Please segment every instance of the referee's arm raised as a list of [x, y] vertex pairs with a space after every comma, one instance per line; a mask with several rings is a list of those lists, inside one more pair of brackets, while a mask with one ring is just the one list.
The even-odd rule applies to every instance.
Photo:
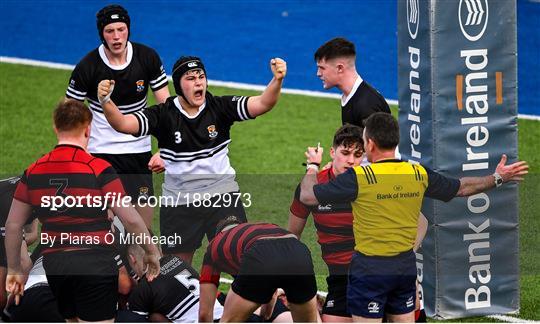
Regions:
[[528, 164], [524, 161], [519, 161], [509, 165], [506, 165], [507, 160], [507, 156], [503, 154], [500, 161], [497, 166], [494, 174], [482, 177], [468, 177], [460, 178], [460, 186], [456, 196], [461, 197], [468, 196], [482, 192], [510, 181], [514, 181], [518, 182], [522, 181], [524, 176], [528, 173]]
[[248, 98], [247, 108], [249, 113], [253, 118], [263, 114], [271, 110], [278, 101], [281, 91], [283, 80], [287, 72], [287, 66], [285, 61], [280, 58], [274, 58], [270, 60], [270, 67], [273, 74], [273, 78], [267, 86], [261, 95]]
[[132, 114], [122, 114], [114, 102], [110, 98], [114, 88], [115, 80], [102, 80], [98, 85], [97, 95], [104, 112], [105, 117], [111, 126], [117, 131], [123, 133], [135, 135], [139, 133], [139, 124], [137, 118]]

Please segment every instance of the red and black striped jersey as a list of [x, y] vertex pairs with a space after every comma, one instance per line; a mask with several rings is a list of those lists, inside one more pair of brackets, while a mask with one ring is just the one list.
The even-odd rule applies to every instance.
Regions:
[[106, 202], [118, 204], [118, 199], [114, 202], [111, 200], [126, 196], [120, 179], [110, 164], [104, 160], [94, 157], [78, 146], [70, 145], [59, 145], [53, 150], [36, 161], [24, 172], [14, 194], [14, 198], [32, 206], [36, 215], [42, 224], [42, 238], [55, 238], [54, 244], [50, 244], [45, 247], [44, 253], [66, 250], [103, 248], [108, 246], [105, 237], [110, 231], [110, 222], [107, 216]]
[[258, 223], [254, 224], [244, 223], [236, 226], [229, 230], [217, 234], [209, 244], [206, 252], [204, 256], [200, 279], [200, 283], [213, 283], [218, 285], [221, 271], [232, 275], [236, 275], [240, 268], [240, 262], [244, 253], [250, 249], [254, 242], [263, 237], [276, 237], [286, 235], [291, 233], [274, 224], [266, 223]]
[[[297, 217], [306, 219], [310, 213], [313, 214], [314, 223], [317, 230], [318, 242], [321, 246], [322, 256], [329, 269], [330, 274], [346, 274], [351, 260], [354, 249], [354, 237], [352, 227], [353, 217], [351, 204], [347, 202], [343, 203], [325, 204], [320, 204], [316, 206], [308, 206], [303, 204], [299, 199], [300, 191], [300, 184], [296, 190], [295, 195], [290, 207], [290, 212]], [[335, 178], [332, 168], [328, 168], [319, 172], [317, 176], [318, 183], [326, 183]]]

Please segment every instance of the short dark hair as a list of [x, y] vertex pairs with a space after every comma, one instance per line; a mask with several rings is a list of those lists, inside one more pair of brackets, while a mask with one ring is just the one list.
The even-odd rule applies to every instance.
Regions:
[[355, 147], [363, 149], [363, 140], [362, 136], [363, 134], [363, 130], [361, 127], [347, 123], [339, 128], [336, 132], [333, 139], [333, 144], [334, 150], [341, 145], [345, 147]]
[[236, 216], [232, 215], [231, 215], [219, 221], [216, 226], [216, 231], [215, 233], [216, 235], [223, 231], [227, 226], [235, 224], [237, 225], [242, 223]]
[[379, 148], [384, 149], [391, 149], [396, 147], [399, 143], [399, 125], [396, 119], [390, 114], [382, 112], [378, 112], [373, 114], [365, 120], [364, 124], [365, 124], [366, 139], [372, 139]]
[[55, 128], [59, 131], [71, 131], [83, 127], [85, 127], [91, 123], [92, 119], [92, 114], [88, 108], [85, 104], [79, 101], [71, 99], [64, 99], [59, 103], [54, 111], [53, 115], [53, 119]]
[[315, 52], [314, 57], [315, 61], [317, 62], [323, 59], [328, 60], [340, 57], [355, 57], [356, 55], [355, 45], [351, 42], [346, 39], [341, 37], [337, 37], [330, 40], [325, 43]]

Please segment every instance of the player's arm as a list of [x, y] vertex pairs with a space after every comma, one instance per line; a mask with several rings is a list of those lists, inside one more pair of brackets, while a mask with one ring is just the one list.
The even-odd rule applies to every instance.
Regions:
[[25, 224], [23, 228], [24, 232], [24, 241], [25, 239], [27, 245], [29, 246], [33, 244], [38, 238], [38, 219], [36, 218], [29, 224]]
[[310, 208], [302, 203], [300, 200], [300, 185], [298, 185], [295, 190], [294, 196], [289, 211], [288, 230], [297, 236], [299, 240], [305, 227], [307, 220], [307, 218], [311, 212]]
[[301, 182], [300, 201], [306, 205], [310, 206], [315, 205], [319, 203], [314, 193], [313, 187], [317, 184], [317, 180], [318, 166], [322, 162], [323, 149], [320, 147], [309, 147], [305, 153], [307, 160], [307, 171]]
[[110, 125], [117, 131], [123, 133], [135, 135], [139, 133], [139, 124], [137, 118], [131, 114], [122, 114], [114, 102], [110, 99], [114, 86], [115, 80], [102, 80], [98, 86], [97, 94], [105, 116]]
[[519, 161], [509, 165], [506, 165], [507, 160], [507, 156], [503, 154], [500, 161], [497, 166], [494, 174], [482, 177], [468, 177], [460, 178], [460, 186], [456, 196], [463, 197], [472, 195], [478, 193], [483, 192], [496, 186], [496, 181], [497, 173], [501, 178], [501, 184], [511, 181], [515, 181], [519, 182], [523, 180], [523, 176], [528, 173], [528, 164], [524, 161]]
[[214, 305], [216, 300], [217, 292], [218, 291], [217, 286], [213, 283], [208, 282], [200, 283], [199, 310], [199, 322], [213, 322], [214, 319], [213, 316]]
[[290, 211], [289, 214], [288, 227], [288, 231], [296, 235], [299, 240], [303, 231], [305, 227], [307, 220], [308, 219], [298, 217], [295, 215]]
[[13, 198], [11, 207], [5, 227], [5, 242], [6, 254], [8, 265], [8, 271], [6, 279], [6, 290], [10, 293], [15, 296], [15, 303], [18, 305], [20, 297], [23, 293], [26, 280], [21, 263], [21, 248], [23, 236], [23, 226], [31, 215], [32, 209], [31, 205]]
[[168, 87], [166, 86], [153, 92], [155, 98], [157, 103], [164, 103], [169, 96], [170, 98], [170, 93]]
[[275, 58], [270, 60], [270, 65], [273, 77], [261, 95], [248, 98], [247, 107], [250, 116], [254, 118], [267, 112], [273, 108], [278, 101], [281, 91], [283, 80], [286, 74], [287, 70], [286, 62], [280, 58]]
[[140, 236], [147, 238], [142, 241], [146, 243], [140, 246], [145, 250], [144, 263], [148, 268], [146, 275], [148, 281], [152, 281], [159, 273], [160, 269], [159, 259], [160, 257], [160, 253], [157, 247], [151, 243], [150, 235], [146, 226], [143, 220], [134, 207], [130, 206], [119, 206], [115, 204], [109, 208], [117, 215], [128, 232], [137, 237]]

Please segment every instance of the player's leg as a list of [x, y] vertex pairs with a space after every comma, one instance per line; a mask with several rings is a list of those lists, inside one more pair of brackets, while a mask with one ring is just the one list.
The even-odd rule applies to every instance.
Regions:
[[416, 271], [415, 254], [411, 252], [409, 253], [404, 253], [398, 257], [401, 259], [396, 261], [396, 264], [400, 264], [400, 268], [396, 268], [397, 275], [399, 275], [396, 286], [388, 296], [386, 308], [386, 313], [387, 317], [390, 322], [415, 322], [415, 316], [414, 316], [416, 296]]
[[328, 276], [326, 280], [328, 288], [328, 293], [322, 311], [322, 322], [329, 322], [338, 323], [345, 322], [352, 322], [352, 317], [350, 313], [347, 309], [347, 290], [348, 274], [334, 274]]
[[205, 220], [207, 216], [203, 208], [197, 208], [190, 206], [183, 205], [174, 207], [166, 206], [162, 206], [160, 210], [160, 231], [161, 235], [167, 238], [167, 244], [162, 245], [163, 255], [171, 254], [177, 256], [186, 262], [191, 264], [194, 253], [202, 244], [202, 240], [204, 235], [204, 228]]
[[[84, 263], [92, 270], [85, 273], [80, 273], [74, 279], [76, 287], [75, 301], [76, 307], [76, 315], [79, 322], [93, 322], [97, 321], [104, 322], [113, 322], [116, 315], [118, 299], [118, 272], [116, 264], [111, 253], [104, 253], [100, 251], [92, 252], [80, 253], [79, 262]], [[94, 259], [90, 262], [84, 260], [89, 258]]]
[[[354, 251], [350, 266], [349, 275], [349, 281], [347, 287], [347, 306], [352, 315], [353, 322], [382, 322], [388, 293], [394, 285], [392, 276], [389, 276], [384, 273], [386, 264], [381, 264], [382, 259], [375, 257], [370, 257]], [[388, 268], [390, 273], [394, 272]]]
[[279, 271], [275, 273], [280, 279], [280, 285], [283, 289], [287, 297], [289, 308], [295, 322], [320, 322], [317, 300], [317, 288], [311, 255], [310, 251], [305, 244], [294, 238], [289, 238], [275, 240], [271, 246], [272, 250], [267, 252], [269, 256], [274, 253], [272, 261], [275, 265], [275, 269]]
[[263, 242], [260, 240], [253, 244], [251, 248], [243, 254], [238, 274], [232, 284], [225, 302], [223, 314], [221, 321], [226, 322], [230, 321], [237, 322], [244, 322], [260, 305], [270, 303], [279, 282], [277, 276], [268, 275], [273, 270], [269, 266], [273, 259], [273, 255], [268, 253], [271, 249], [271, 241]]
[[225, 302], [223, 314], [219, 322], [244, 322], [260, 305], [260, 304], [242, 297], [238, 294], [231, 288], [228, 293]]
[[311, 299], [306, 302], [302, 303], [294, 303], [289, 300], [289, 306], [294, 322], [320, 322], [319, 315], [317, 309], [317, 299], [315, 295]]

